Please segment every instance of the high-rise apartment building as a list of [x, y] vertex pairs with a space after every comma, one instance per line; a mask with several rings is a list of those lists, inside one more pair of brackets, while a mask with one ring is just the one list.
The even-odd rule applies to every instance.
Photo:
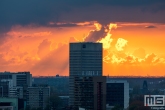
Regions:
[[69, 105], [77, 107], [79, 105], [78, 102], [77, 98], [78, 98], [75, 93], [75, 87], [76, 83], [78, 83], [77, 77], [85, 77], [98, 76], [102, 76], [102, 43], [84, 42], [80, 42], [82, 43], [70, 43], [69, 58], [69, 99]]
[[106, 95], [106, 100], [107, 108], [112, 108], [117, 105], [121, 107], [123, 109], [127, 109], [127, 108], [129, 105], [129, 83], [127, 81], [123, 80], [108, 80], [107, 83], [106, 92], [107, 90]]

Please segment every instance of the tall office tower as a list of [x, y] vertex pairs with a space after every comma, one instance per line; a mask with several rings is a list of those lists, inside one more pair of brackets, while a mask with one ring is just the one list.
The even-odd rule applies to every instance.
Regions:
[[77, 81], [75, 81], [75, 77], [90, 76], [102, 76], [102, 43], [84, 42], [80, 42], [82, 43], [70, 43], [69, 64], [69, 105], [72, 106], [77, 106], [77, 101], [76, 103], [77, 97], [76, 95], [75, 97], [75, 85]]
[[111, 108], [112, 108], [117, 105], [121, 107], [123, 109], [127, 109], [127, 108], [129, 105], [129, 83], [127, 81], [121, 80], [109, 80], [108, 82], [107, 80], [107, 85], [106, 92], [107, 90], [106, 97], [107, 110]]

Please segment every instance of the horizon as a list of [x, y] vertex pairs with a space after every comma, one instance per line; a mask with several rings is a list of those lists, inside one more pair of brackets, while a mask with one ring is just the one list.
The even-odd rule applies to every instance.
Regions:
[[35, 76], [52, 76], [57, 74], [65, 76], [69, 75], [69, 43], [74, 42], [88, 42], [103, 43], [103, 75], [120, 76], [134, 76], [149, 77], [147, 76], [161, 77], [165, 76], [165, 52], [163, 47], [165, 47], [165, 8], [165, 1], [161, 0], [132, 1], [131, 0], [125, 1], [115, 1], [111, 0], [107, 1], [98, 1], [94, 0], [88, 1], [87, 0], [83, 1], [62, 1], [58, 0], [54, 1], [44, 1], [36, 0], [34, 1], [1, 1], [2, 6], [1, 7], [2, 17], [0, 17], [0, 71], [30, 71]]
[[[165, 76], [105, 76], [108, 78], [165, 78]], [[31, 76], [34, 78], [53, 78], [66, 77], [70, 77], [68, 76], [58, 76], [60, 77], [52, 76]]]

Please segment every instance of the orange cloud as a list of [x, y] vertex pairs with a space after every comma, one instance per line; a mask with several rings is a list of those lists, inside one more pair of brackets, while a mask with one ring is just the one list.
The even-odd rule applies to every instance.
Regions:
[[115, 46], [118, 51], [123, 51], [125, 49], [123, 49], [127, 44], [128, 41], [122, 38], [119, 38], [117, 41], [117, 42]]
[[96, 23], [93, 24], [96, 26], [96, 31], [100, 31], [102, 27], [102, 25], [96, 22]]
[[146, 56], [146, 52], [145, 51], [143, 48], [140, 48], [136, 49], [133, 53], [133, 55], [139, 58], [144, 58]]
[[[30, 71], [34, 76], [41, 75], [54, 75], [58, 74], [63, 75], [69, 75], [69, 42], [77, 42], [81, 41], [85, 36], [85, 40], [88, 41], [102, 42], [104, 50], [103, 51], [103, 71], [104, 75], [109, 75], [113, 76], [118, 75], [128, 76], [126, 75], [135, 76], [145, 76], [149, 75], [154, 76], [158, 76], [164, 75], [165, 61], [165, 54], [163, 49], [165, 40], [164, 38], [165, 34], [164, 32], [165, 26], [158, 24], [152, 24], [148, 23], [144, 24], [134, 23], [125, 24], [121, 23], [110, 23], [110, 25], [102, 25], [96, 22], [85, 22], [85, 23], [76, 24], [80, 26], [62, 27], [45, 27], [32, 25], [26, 26], [14, 26], [10, 31], [6, 33], [4, 42], [0, 44], [0, 71]], [[158, 28], [152, 28], [152, 32], [150, 29], [145, 29], [145, 25], [150, 26], [152, 25]], [[88, 32], [90, 35], [86, 36]], [[130, 43], [127, 45], [128, 41]]]
[[108, 25], [108, 29], [105, 27], [106, 36], [102, 38], [103, 39], [96, 41], [102, 43], [103, 43], [103, 48], [105, 49], [109, 49], [111, 45], [111, 42], [114, 40], [110, 37], [112, 36], [111, 31], [111, 29], [114, 29], [112, 28], [116, 29], [117, 28], [117, 24], [111, 23]]

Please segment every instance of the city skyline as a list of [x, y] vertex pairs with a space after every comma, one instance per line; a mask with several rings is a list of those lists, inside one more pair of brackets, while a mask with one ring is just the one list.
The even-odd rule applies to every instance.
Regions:
[[126, 1], [81, 1], [80, 3], [75, 1], [62, 1], [59, 0], [55, 1], [19, 1], [15, 2], [1, 1], [1, 5], [0, 12], [2, 12], [0, 19], [0, 72], [9, 71], [13, 72], [18, 71], [30, 71], [35, 76], [55, 76], [56, 74], [69, 76], [69, 42], [98, 42], [103, 43], [103, 75], [118, 76], [164, 76], [165, 64], [165, 54], [164, 50], [165, 34], [165, 2], [161, 0], [133, 1], [130, 0]]

